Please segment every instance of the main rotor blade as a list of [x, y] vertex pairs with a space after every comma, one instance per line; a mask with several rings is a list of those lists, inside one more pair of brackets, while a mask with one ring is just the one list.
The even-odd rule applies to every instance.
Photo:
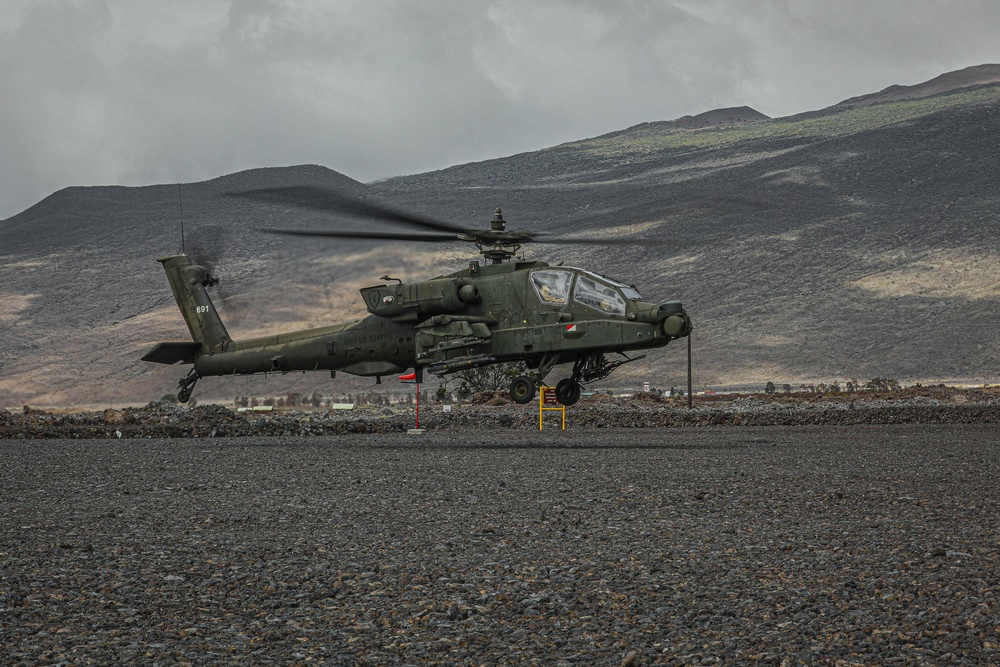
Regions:
[[616, 246], [635, 245], [649, 246], [670, 245], [676, 245], [673, 241], [665, 239], [645, 238], [597, 238], [547, 237], [540, 234], [530, 239], [530, 243], [569, 245], [612, 245]]
[[335, 231], [315, 230], [294, 230], [272, 229], [261, 229], [262, 232], [274, 234], [307, 237], [348, 238], [357, 239], [388, 240], [426, 242], [442, 243], [461, 240], [454, 234], [427, 234], [396, 232]]
[[573, 238], [545, 237], [542, 233], [522, 232], [492, 233], [488, 231], [476, 232], [472, 231], [461, 234], [436, 234], [391, 232], [312, 230], [292, 230], [265, 228], [262, 232], [280, 235], [326, 238], [340, 238], [441, 243], [459, 241], [476, 242], [488, 245], [499, 241], [506, 245], [530, 243], [538, 243], [560, 245], [645, 246], [677, 245], [671, 241], [659, 239], [639, 238], [612, 239], [602, 238]]
[[370, 201], [345, 195], [321, 186], [304, 185], [272, 188], [266, 188], [227, 193], [230, 196], [242, 197], [270, 203], [308, 209], [321, 212], [360, 218], [381, 220], [403, 224], [432, 231], [460, 233], [466, 231], [463, 227], [421, 215], [404, 212]]

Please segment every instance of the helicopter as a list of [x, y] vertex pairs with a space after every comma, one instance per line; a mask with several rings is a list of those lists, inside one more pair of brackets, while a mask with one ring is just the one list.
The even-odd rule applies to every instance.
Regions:
[[193, 366], [178, 384], [177, 400], [187, 403], [198, 380], [204, 377], [318, 371], [380, 378], [414, 369], [418, 383], [426, 372], [437, 377], [498, 363], [523, 362], [527, 372], [511, 380], [508, 392], [515, 403], [529, 404], [549, 373], [558, 365], [573, 364], [570, 375], [556, 383], [556, 400], [569, 407], [580, 399], [583, 384], [601, 380], [622, 365], [645, 357], [634, 352], [659, 347], [691, 334], [692, 322], [679, 300], [657, 304], [646, 301], [632, 285], [583, 269], [525, 259], [517, 254], [525, 243], [620, 245], [650, 242], [627, 239], [559, 238], [541, 232], [509, 231], [498, 207], [488, 229], [472, 229], [391, 208], [366, 200], [347, 198], [318, 186], [288, 186], [238, 192], [231, 195], [337, 214], [407, 225], [416, 231], [266, 229], [261, 231], [288, 236], [441, 243], [460, 241], [475, 244], [482, 259], [471, 260], [466, 268], [426, 280], [407, 283], [384, 274], [382, 283], [359, 290], [369, 314], [361, 320], [243, 340], [232, 340], [208, 293], [220, 280], [184, 253], [159, 258], [192, 340], [156, 343], [141, 359], [147, 362]]

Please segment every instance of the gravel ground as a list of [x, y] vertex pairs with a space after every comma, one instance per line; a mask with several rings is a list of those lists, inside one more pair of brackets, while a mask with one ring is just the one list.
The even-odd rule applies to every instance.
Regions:
[[594, 428], [559, 431], [444, 429], [414, 436], [399, 433], [273, 438], [0, 441], [5, 463], [0, 480], [0, 664], [269, 664], [394, 665], [405, 664], [684, 665], [1000, 665], [1000, 536], [997, 521], [997, 426], [983, 425], [850, 426], [647, 429]]

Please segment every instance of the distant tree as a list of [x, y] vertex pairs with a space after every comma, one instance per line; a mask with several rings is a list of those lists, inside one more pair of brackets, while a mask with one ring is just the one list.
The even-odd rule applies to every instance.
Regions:
[[896, 391], [901, 388], [899, 382], [894, 379], [876, 377], [868, 381], [865, 385], [865, 389], [872, 391]]
[[764, 393], [768, 395], [773, 395], [776, 389], [775, 385], [772, 381], [768, 381], [765, 386]]
[[786, 383], [782, 385], [783, 392], [786, 394], [790, 394], [792, 390], [792, 386], [791, 385]]
[[172, 393], [168, 393], [164, 395], [159, 399], [163, 402], [171, 403], [175, 404], [178, 403], [178, 399], [176, 395]]

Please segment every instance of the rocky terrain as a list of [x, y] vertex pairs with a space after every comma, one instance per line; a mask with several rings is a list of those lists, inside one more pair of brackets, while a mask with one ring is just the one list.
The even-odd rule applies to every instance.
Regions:
[[[996, 426], [919, 424], [651, 429], [622, 428], [556, 430], [443, 428], [415, 436], [391, 432], [317, 437], [0, 441], [5, 462], [0, 477], [0, 645], [6, 665], [108, 664], [547, 665], [986, 665], [1000, 662], [1000, 612]], [[222, 414], [196, 407], [203, 421], [226, 424]], [[175, 412], [159, 410], [159, 418], [190, 428]], [[731, 409], [756, 415], [751, 405]]]
[[[1000, 424], [1000, 388], [968, 389], [932, 387], [907, 389], [894, 392], [861, 392], [830, 395], [748, 395], [699, 397], [690, 409], [685, 398], [663, 398], [650, 394], [637, 394], [631, 400], [594, 395], [567, 409], [567, 422], [571, 429], [657, 429], [682, 427], [930, 424]], [[139, 408], [112, 409], [89, 413], [49, 412], [28, 407], [18, 414], [0, 409], [0, 439], [188, 438], [292, 436], [404, 432], [416, 426], [416, 409], [364, 406], [351, 410], [293, 410], [262, 413], [239, 413], [217, 404], [189, 408], [165, 402], [154, 402]], [[431, 431], [477, 429], [485, 439], [497, 431], [538, 430], [538, 404], [515, 405], [504, 391], [481, 394], [464, 404], [450, 406], [451, 412], [444, 412], [440, 403], [422, 406], [419, 427]], [[543, 417], [549, 429], [560, 428], [559, 413], [549, 412]]]

